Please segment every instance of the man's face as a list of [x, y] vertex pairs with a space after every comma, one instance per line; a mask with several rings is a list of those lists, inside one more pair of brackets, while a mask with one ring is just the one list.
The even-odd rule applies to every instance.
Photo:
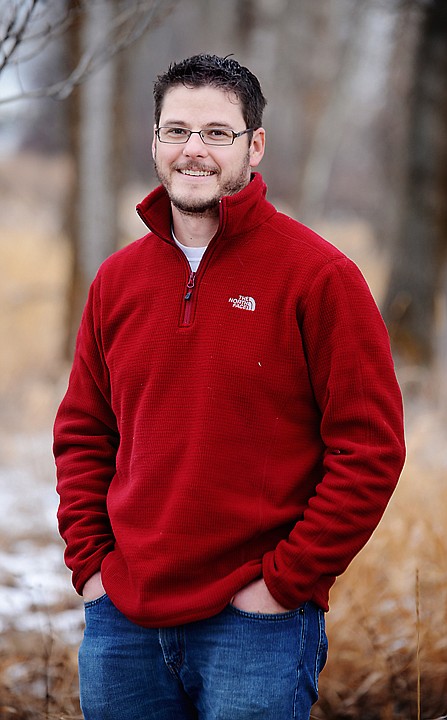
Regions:
[[[250, 135], [243, 135], [227, 146], [206, 145], [198, 134], [193, 134], [186, 144], [172, 144], [162, 143], [154, 136], [152, 149], [157, 176], [166, 189], [174, 206], [184, 213], [197, 214], [215, 213], [220, 199], [225, 195], [233, 195], [249, 183], [251, 169], [259, 164], [264, 152], [264, 129], [254, 131], [252, 141], [249, 146]], [[165, 96], [162, 107], [159, 126], [181, 127], [196, 131], [210, 127], [224, 127], [239, 132], [246, 129], [240, 101], [233, 95], [214, 87], [186, 88], [181, 84], [170, 89]]]

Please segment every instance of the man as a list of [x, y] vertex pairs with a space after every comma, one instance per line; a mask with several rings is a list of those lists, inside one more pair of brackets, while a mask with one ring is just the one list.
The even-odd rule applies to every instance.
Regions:
[[307, 720], [317, 696], [318, 676], [327, 658], [324, 620], [330, 587], [366, 542], [382, 516], [402, 469], [404, 450], [401, 397], [394, 373], [386, 330], [363, 277], [353, 263], [309, 229], [277, 211], [265, 198], [266, 187], [256, 169], [264, 155], [265, 137], [261, 116], [266, 103], [256, 76], [232, 59], [200, 55], [171, 66], [154, 84], [155, 121], [152, 153], [161, 185], [136, 207], [150, 233], [106, 260], [93, 282], [80, 328], [70, 383], [55, 422], [55, 454], [58, 468], [59, 522], [74, 585], [85, 601], [86, 629], [80, 652], [81, 704], [86, 720], [293, 720]]

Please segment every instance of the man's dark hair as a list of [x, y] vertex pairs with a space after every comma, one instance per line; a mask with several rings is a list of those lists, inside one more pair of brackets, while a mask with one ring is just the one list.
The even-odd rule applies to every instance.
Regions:
[[235, 94], [241, 103], [243, 115], [247, 128], [258, 129], [262, 124], [262, 115], [266, 102], [258, 79], [252, 72], [232, 58], [206, 54], [200, 54], [170, 65], [166, 73], [158, 76], [154, 84], [154, 116], [157, 127], [160, 119], [163, 100], [167, 91], [172, 87], [178, 85], [183, 85], [188, 88], [195, 88], [205, 86], [210, 86]]

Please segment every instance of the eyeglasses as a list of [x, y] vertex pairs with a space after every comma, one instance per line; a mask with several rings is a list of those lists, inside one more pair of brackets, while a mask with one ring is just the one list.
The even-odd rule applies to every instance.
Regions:
[[253, 132], [253, 129], [246, 129], [237, 133], [230, 129], [224, 128], [206, 128], [196, 132], [186, 128], [180, 127], [163, 126], [156, 129], [155, 133], [160, 142], [174, 144], [186, 144], [189, 140], [192, 134], [198, 134], [204, 143], [208, 145], [221, 146], [232, 145], [235, 139], [247, 133]]

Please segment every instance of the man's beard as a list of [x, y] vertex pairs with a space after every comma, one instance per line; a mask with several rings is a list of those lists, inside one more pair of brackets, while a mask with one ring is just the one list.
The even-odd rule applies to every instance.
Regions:
[[[250, 175], [250, 156], [248, 151], [238, 176], [229, 178], [218, 190], [214, 196], [206, 198], [183, 197], [176, 195], [172, 188], [170, 180], [170, 175], [164, 173], [158, 168], [156, 158], [154, 158], [154, 167], [158, 180], [165, 188], [169, 196], [172, 205], [184, 214], [193, 215], [202, 215], [215, 214], [222, 197], [236, 194], [246, 186]], [[200, 169], [196, 164], [191, 164], [191, 169]], [[188, 166], [182, 166], [182, 169], [188, 169]]]

